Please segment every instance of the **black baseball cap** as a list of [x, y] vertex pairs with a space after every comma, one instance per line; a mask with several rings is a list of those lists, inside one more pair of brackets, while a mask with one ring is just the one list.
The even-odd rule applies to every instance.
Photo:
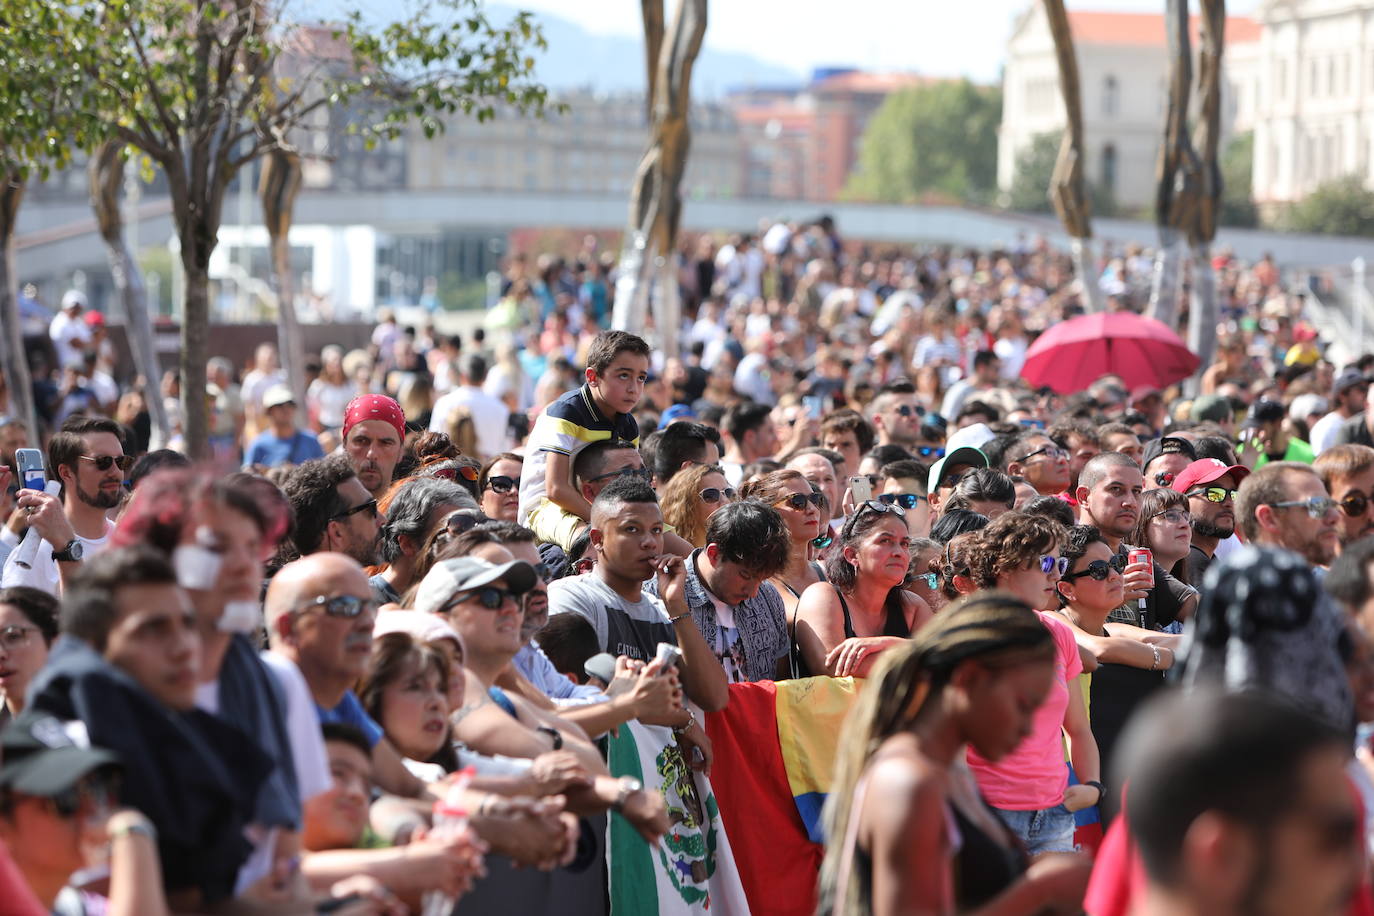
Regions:
[[19, 794], [37, 797], [51, 797], [71, 789], [92, 773], [103, 768], [120, 766], [120, 757], [114, 752], [89, 746], [84, 723], [79, 721], [65, 722], [47, 714], [25, 712], [0, 731], [0, 786]]
[[1164, 454], [1182, 454], [1191, 461], [1196, 461], [1198, 457], [1192, 442], [1184, 438], [1175, 436], [1166, 436], [1159, 439], [1152, 440], [1145, 445], [1141, 467], [1145, 468], [1155, 459]]

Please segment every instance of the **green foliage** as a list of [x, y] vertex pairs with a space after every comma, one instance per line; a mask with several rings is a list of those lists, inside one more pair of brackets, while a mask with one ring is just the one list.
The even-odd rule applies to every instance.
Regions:
[[1223, 184], [1223, 193], [1218, 221], [1220, 225], [1238, 227], [1255, 227], [1259, 225], [1259, 214], [1253, 199], [1252, 181], [1254, 140], [1253, 132], [1246, 132], [1232, 138], [1221, 156], [1220, 168]]
[[[1012, 184], [1005, 201], [1007, 208], [1017, 212], [1040, 213], [1052, 213], [1053, 209], [1049, 196], [1049, 190], [1063, 134], [1059, 131], [1038, 134], [1017, 154]], [[1088, 192], [1093, 215], [1105, 217], [1117, 214], [1119, 209], [1112, 192], [1103, 185], [1089, 182]]]
[[968, 202], [989, 202], [996, 189], [997, 130], [1001, 119], [1002, 96], [999, 87], [981, 87], [964, 80], [937, 83], [890, 94], [870, 121], [863, 137], [860, 161], [843, 189], [846, 197], [868, 200], [906, 202], [931, 193]]
[[1349, 175], [1320, 185], [1291, 207], [1280, 221], [1283, 228], [1291, 231], [1350, 236], [1374, 236], [1374, 191], [1370, 191], [1359, 176]]

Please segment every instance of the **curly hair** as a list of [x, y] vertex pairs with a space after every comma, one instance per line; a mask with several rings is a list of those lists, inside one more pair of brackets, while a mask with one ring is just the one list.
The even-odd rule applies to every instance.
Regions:
[[1017, 511], [1011, 511], [999, 517], [982, 530], [968, 555], [970, 575], [979, 588], [993, 588], [1001, 575], [1025, 566], [1039, 557], [1055, 550], [1066, 540], [1066, 533], [1059, 523], [1047, 517], [1031, 515]]
[[679, 535], [696, 547], [704, 547], [706, 542], [706, 525], [699, 519], [697, 510], [701, 498], [702, 480], [711, 473], [723, 473], [718, 466], [706, 465], [694, 465], [676, 473], [663, 490], [660, 503], [664, 522], [672, 526]]

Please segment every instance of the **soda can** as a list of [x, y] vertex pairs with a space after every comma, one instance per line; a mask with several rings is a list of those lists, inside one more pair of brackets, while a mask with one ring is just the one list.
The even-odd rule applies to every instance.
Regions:
[[[1152, 551], [1150, 549], [1141, 547], [1133, 547], [1128, 554], [1128, 565], [1133, 565], [1141, 563], [1148, 564], [1152, 567], [1153, 563]], [[1143, 612], [1147, 605], [1147, 599], [1143, 597], [1138, 599], [1138, 609]]]

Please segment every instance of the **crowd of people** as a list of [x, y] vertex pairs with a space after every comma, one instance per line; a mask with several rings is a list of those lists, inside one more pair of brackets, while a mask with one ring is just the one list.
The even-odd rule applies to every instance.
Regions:
[[[58, 373], [34, 361], [42, 440], [0, 415], [0, 913], [153, 915], [172, 912], [557, 913], [651, 912], [607, 868], [665, 869], [695, 911], [732, 908], [718, 885], [711, 769], [749, 762], [716, 759], [707, 725], [739, 685], [807, 677], [856, 679], [859, 696], [838, 736], [817, 881], [771, 911], [849, 913], [1151, 914], [1373, 913], [1374, 761], [1361, 726], [1374, 710], [1374, 412], [1365, 409], [1374, 356], [1334, 367], [1273, 262], [1217, 257], [1221, 334], [1217, 357], [1188, 389], [1131, 386], [1129, 365], [1070, 395], [1025, 384], [1019, 369], [1036, 334], [1083, 309], [1067, 256], [1039, 243], [989, 253], [848, 246], [825, 220], [690, 245], [684, 259], [682, 353], [663, 353], [632, 332], [607, 330], [615, 278], [590, 241], [572, 257], [514, 258], [487, 327], [463, 340], [382, 315], [367, 349], [325, 348], [309, 366], [305, 403], [299, 403], [267, 342], [244, 367], [218, 356], [205, 369], [211, 441], [187, 444], [178, 426], [180, 378], [118, 384], [103, 318], [72, 292], [49, 328]], [[1105, 257], [1098, 282], [1113, 310], [1139, 310], [1149, 253], [1133, 248]], [[649, 742], [671, 793], [619, 750], [625, 734]], [[165, 397], [174, 437], [155, 449], [147, 398]], [[1078, 828], [1089, 811], [1107, 828], [1100, 848], [1085, 848]], [[704, 853], [678, 841], [684, 824], [712, 837]]]

